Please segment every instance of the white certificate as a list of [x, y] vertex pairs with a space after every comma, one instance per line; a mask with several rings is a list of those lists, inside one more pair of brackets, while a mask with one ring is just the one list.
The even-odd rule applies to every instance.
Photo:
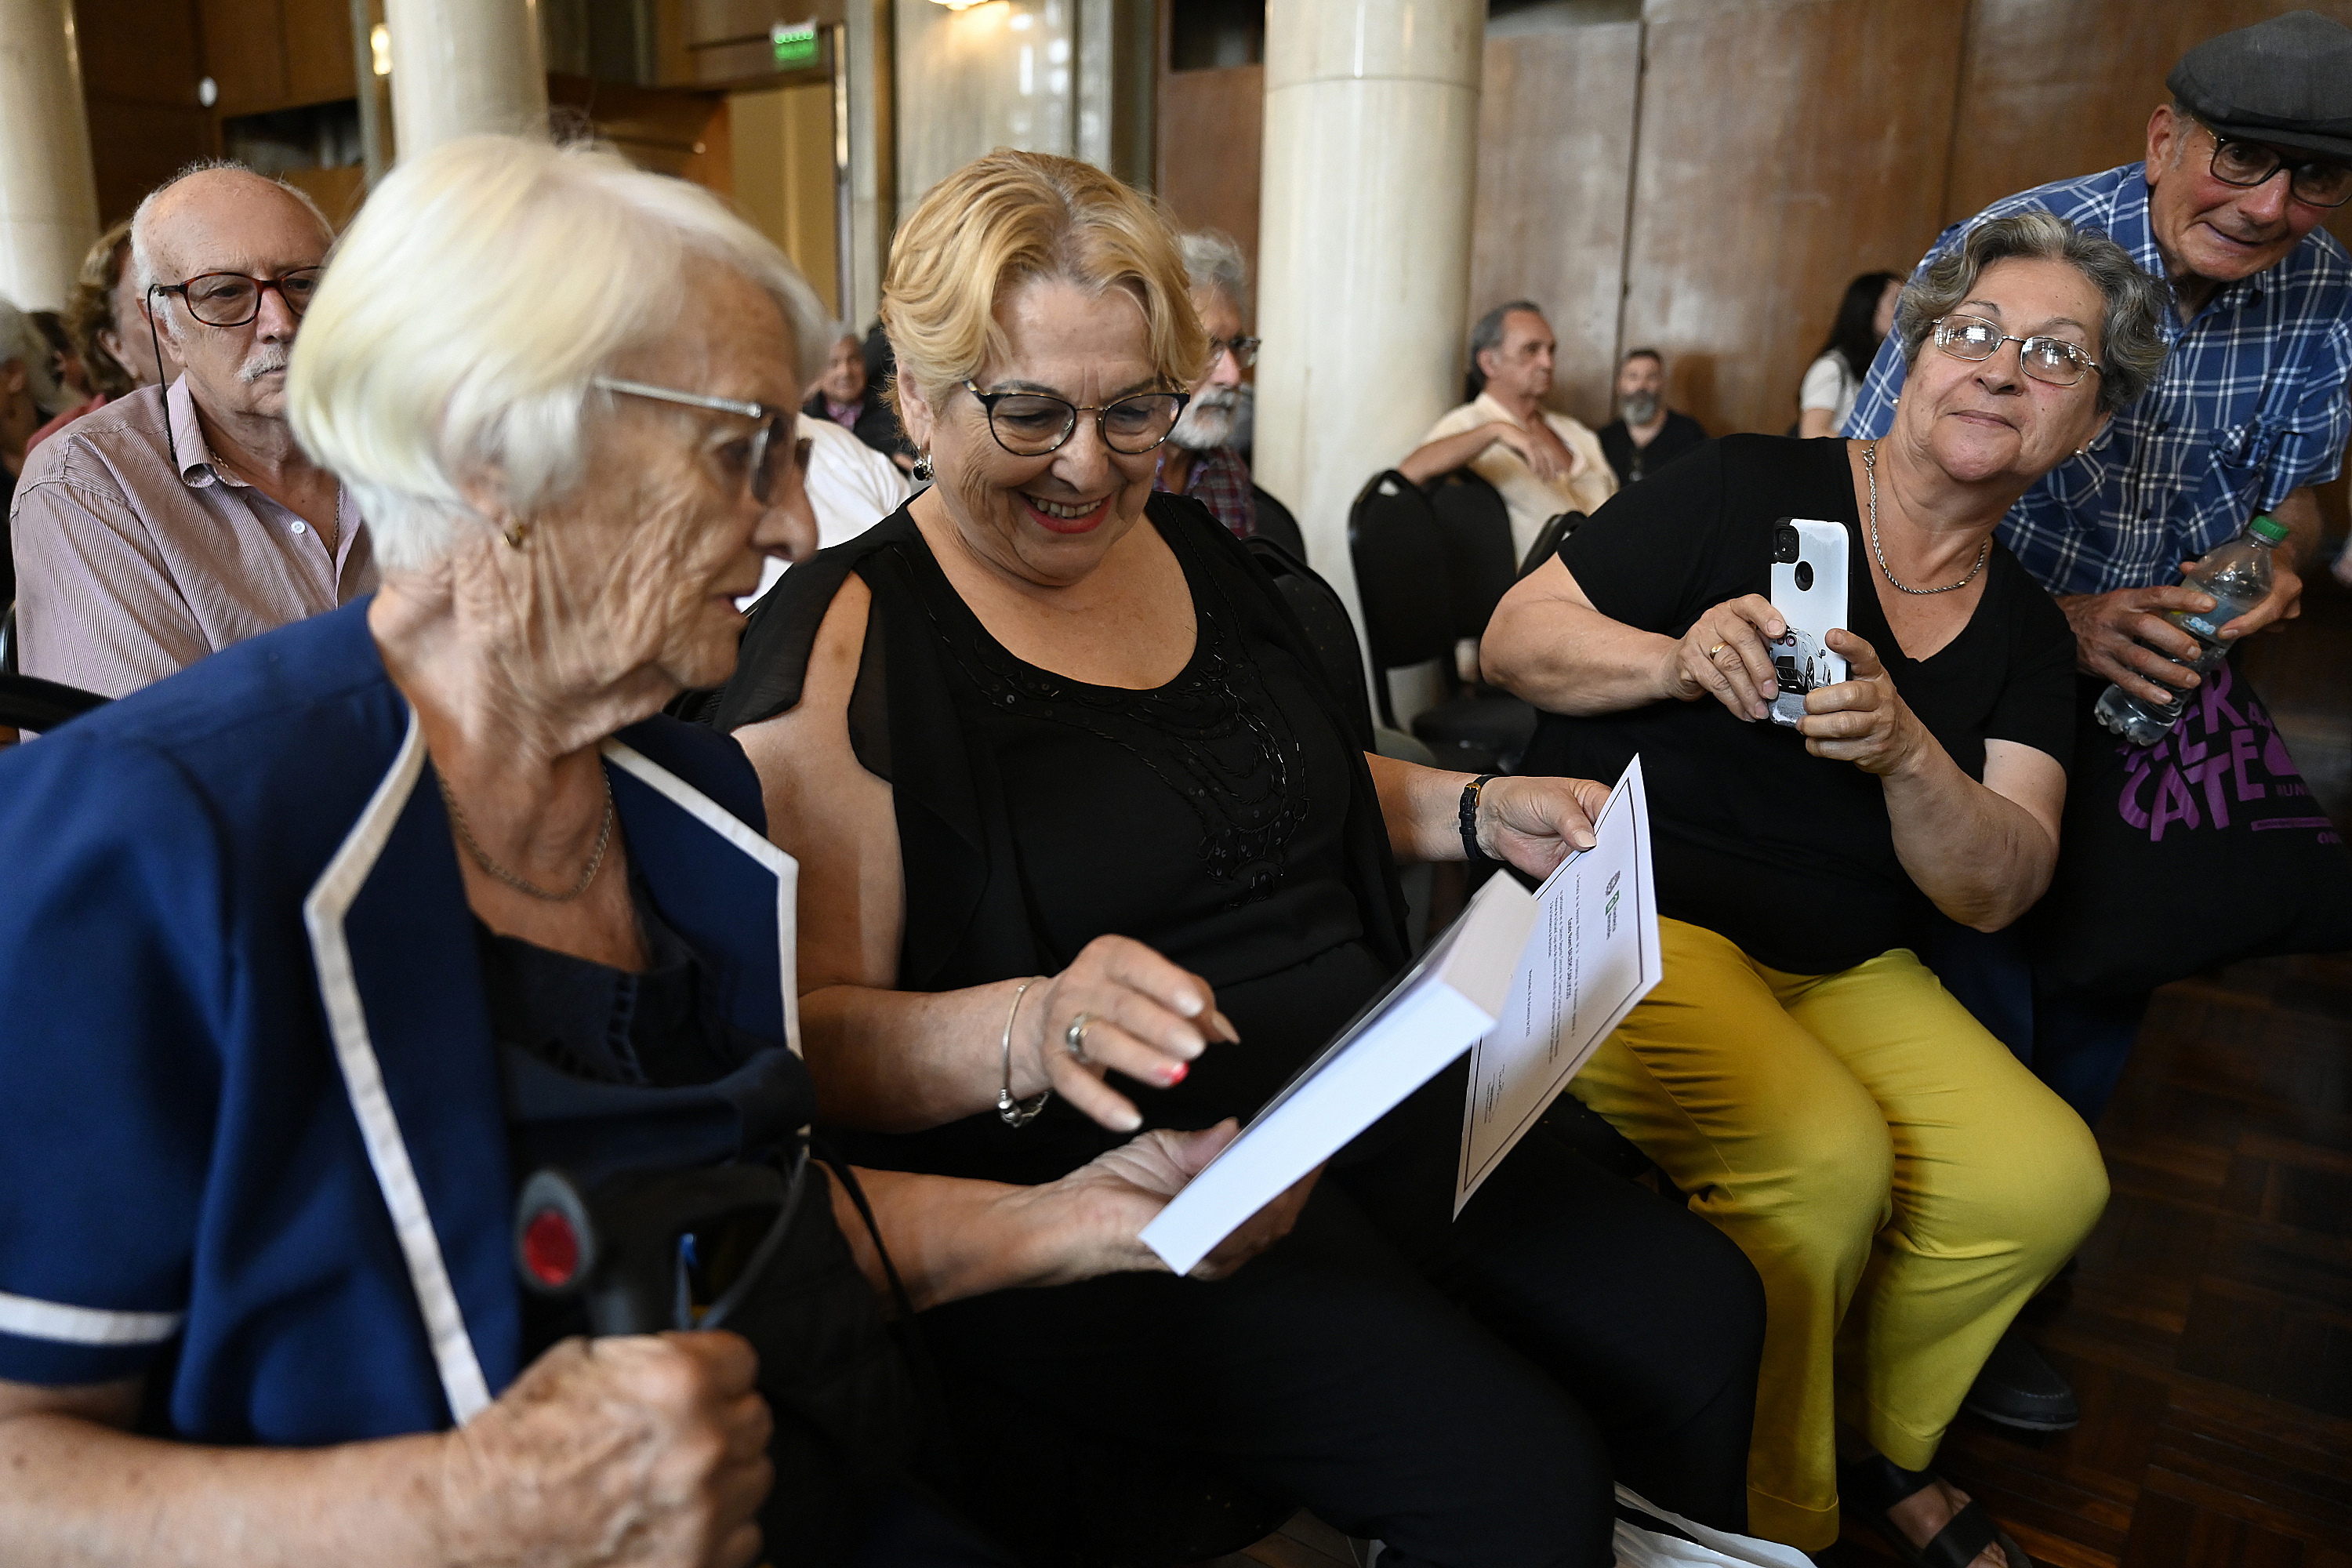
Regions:
[[1658, 982], [1662, 966], [1645, 796], [1638, 755], [1628, 765], [1595, 823], [1595, 847], [1570, 855], [1537, 891], [1537, 919], [1497, 1024], [1473, 1047], [1454, 1208], [1455, 1214], [1543, 1114], [1601, 1041]]

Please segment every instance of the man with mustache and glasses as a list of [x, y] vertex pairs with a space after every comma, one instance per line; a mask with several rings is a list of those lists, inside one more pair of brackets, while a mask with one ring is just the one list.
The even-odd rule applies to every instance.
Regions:
[[[2144, 702], [2165, 702], [2200, 679], [2174, 661], [2198, 647], [2164, 612], [2210, 608], [2210, 599], [2179, 584], [2183, 561], [2202, 556], [2267, 511], [2292, 534], [2274, 552], [2272, 594], [2221, 630], [2231, 640], [2298, 615], [2303, 572], [2320, 541], [2316, 487], [2336, 478], [2352, 426], [2352, 257], [2321, 225], [2352, 200], [2352, 28], [2304, 9], [2205, 40], [2182, 56], [2147, 125], [2146, 160], [2006, 197], [1940, 237], [1922, 270], [1989, 219], [2040, 208], [2110, 237], [2171, 289], [2168, 356], [2156, 383], [2078, 453], [2051, 471], [2009, 510], [1999, 537], [2058, 603], [2076, 635], [2078, 668], [2096, 684], [2113, 681]], [[2120, 1078], [2149, 998], [2075, 995], [2031, 966], [2023, 950], [1960, 935], [1928, 962], [1952, 991], [2094, 1128]], [[1989, 1362], [1966, 1408], [1997, 1422], [2039, 1430], [2074, 1426], [2079, 1406], [2059, 1374], [2012, 1333]], [[1843, 435], [1865, 440], [1887, 434], [1906, 377], [1898, 342], [1883, 344]], [[2199, 920], [2230, 921], [2229, 889], [2201, 889]]]
[[1259, 341], [1242, 332], [1247, 289], [1246, 265], [1235, 243], [1221, 233], [1202, 231], [1179, 237], [1194, 308], [1209, 333], [1212, 358], [1205, 376], [1191, 387], [1191, 400], [1161, 447], [1155, 489], [1199, 500], [1236, 537], [1247, 539], [1258, 531], [1250, 468], [1233, 443], [1241, 405], [1242, 374], [1255, 360]]
[[144, 198], [132, 220], [131, 261], [145, 319], [139, 324], [184, 371], [168, 387], [146, 386], [84, 418], [35, 449], [20, 481], [11, 520], [19, 572], [20, 666], [24, 673], [114, 697], [154, 682], [226, 646], [361, 597], [378, 579], [366, 529], [339, 480], [302, 454], [286, 417], [284, 383], [290, 349], [333, 237], [327, 221], [306, 195], [240, 165], [215, 163], [187, 170]]

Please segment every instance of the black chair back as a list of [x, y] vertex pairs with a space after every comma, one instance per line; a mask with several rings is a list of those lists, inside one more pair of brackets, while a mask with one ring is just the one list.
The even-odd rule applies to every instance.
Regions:
[[1544, 524], [1517, 569], [1517, 576], [1524, 578], [1557, 553], [1561, 545], [1585, 519], [1587, 515], [1580, 511], [1569, 511], [1553, 516]]
[[1448, 557], [1454, 632], [1458, 637], [1481, 637], [1498, 603], [1518, 576], [1508, 510], [1498, 491], [1485, 479], [1465, 468], [1449, 476], [1430, 496], [1431, 505], [1443, 531]]
[[1350, 508], [1349, 535], [1381, 720], [1395, 727], [1384, 674], [1391, 669], [1451, 657], [1455, 637], [1444, 533], [1425, 496], [1412, 481], [1392, 469], [1373, 476]]
[[1338, 593], [1298, 556], [1262, 532], [1244, 543], [1272, 578], [1303, 626], [1346, 712], [1359, 750], [1374, 750], [1374, 727], [1364, 677], [1361, 650], [1352, 620]]
[[0, 676], [0, 726], [45, 733], [110, 700], [104, 696], [47, 680], [11, 673]]
[[1252, 489], [1257, 535], [1269, 538], [1282, 546], [1302, 563], [1307, 558], [1302, 531], [1294, 515], [1288, 508], [1264, 489], [1253, 484]]

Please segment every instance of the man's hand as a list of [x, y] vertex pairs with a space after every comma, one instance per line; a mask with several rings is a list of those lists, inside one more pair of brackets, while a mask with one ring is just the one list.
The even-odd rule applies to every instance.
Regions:
[[766, 1451], [773, 1419], [755, 1387], [758, 1358], [746, 1342], [729, 1332], [698, 1332], [563, 1341], [544, 1353], [499, 1399], [467, 1425], [447, 1434], [442, 1482], [448, 1561], [570, 1568], [746, 1568], [757, 1560], [762, 1539], [754, 1519], [773, 1479]]
[[2235, 640], [2281, 622], [2299, 617], [2304, 579], [2280, 552], [2274, 552], [2273, 564], [2273, 585], [2270, 594], [2253, 608], [2225, 625], [2221, 633], [2225, 640]]
[[2147, 703], [2168, 704], [2200, 679], [2183, 664], [2197, 658], [2201, 647], [2197, 638], [2163, 618], [2165, 611], [2210, 611], [2215, 603], [2211, 596], [2184, 585], [2116, 590], [2099, 595], [2063, 595], [2057, 600], [2077, 639], [2078, 666], [2084, 672], [2121, 686], [2126, 693]]
[[1570, 476], [1573, 472], [1574, 459], [1572, 453], [1563, 461], [1554, 444], [1538, 438], [1528, 431], [1504, 421], [1496, 421], [1488, 426], [1498, 442], [1518, 455], [1538, 479], [1551, 483]]

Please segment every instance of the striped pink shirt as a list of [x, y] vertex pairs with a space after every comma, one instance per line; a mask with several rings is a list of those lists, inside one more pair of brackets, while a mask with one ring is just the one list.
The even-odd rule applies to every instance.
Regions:
[[333, 546], [299, 515], [214, 462], [184, 378], [169, 389], [147, 386], [73, 423], [31, 453], [16, 490], [10, 518], [18, 576], [18, 628], [21, 672], [113, 697], [139, 689], [237, 641], [330, 609], [373, 591], [378, 579], [367, 531], [347, 490], [339, 493]]

